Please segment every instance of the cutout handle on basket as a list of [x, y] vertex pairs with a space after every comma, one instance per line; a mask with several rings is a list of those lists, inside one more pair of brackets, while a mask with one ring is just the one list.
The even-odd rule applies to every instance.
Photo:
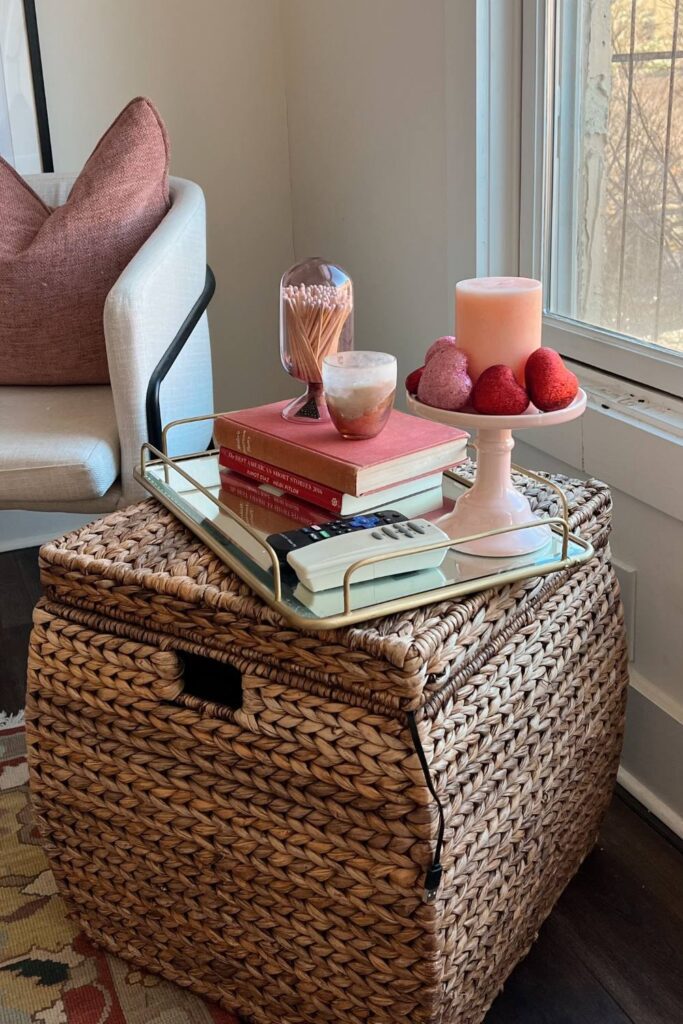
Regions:
[[185, 651], [176, 651], [183, 666], [183, 693], [210, 703], [236, 710], [242, 707], [243, 696], [242, 673], [229, 662]]

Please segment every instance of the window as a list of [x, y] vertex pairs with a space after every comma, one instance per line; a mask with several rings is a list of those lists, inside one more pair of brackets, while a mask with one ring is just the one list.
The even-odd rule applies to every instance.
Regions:
[[526, 253], [520, 233], [520, 264], [545, 280], [547, 343], [581, 361], [665, 391], [683, 395], [683, 0], [523, 0], [521, 217], [537, 212]]

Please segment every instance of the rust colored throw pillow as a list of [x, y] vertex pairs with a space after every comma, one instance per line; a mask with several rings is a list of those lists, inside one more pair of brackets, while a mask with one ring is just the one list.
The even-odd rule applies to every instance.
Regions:
[[103, 310], [106, 297], [121, 272], [169, 210], [168, 139], [162, 120], [150, 100], [138, 98], [129, 103], [100, 140], [74, 184], [66, 204], [50, 209], [10, 165], [0, 158], [0, 385], [55, 385], [108, 383], [109, 378], [103, 329]]

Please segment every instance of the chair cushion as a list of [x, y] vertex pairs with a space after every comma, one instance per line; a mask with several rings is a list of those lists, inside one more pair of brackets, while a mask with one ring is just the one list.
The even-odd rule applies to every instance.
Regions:
[[166, 130], [152, 103], [139, 97], [126, 107], [99, 142], [73, 186], [65, 203], [52, 210], [8, 164], [0, 158], [0, 385], [51, 385], [107, 383], [109, 379], [103, 327], [103, 311], [105, 298], [123, 269], [169, 210], [168, 149]]
[[119, 440], [111, 389], [106, 386], [59, 387], [0, 387], [0, 505], [39, 502], [66, 502], [86, 500], [104, 495], [119, 475]]

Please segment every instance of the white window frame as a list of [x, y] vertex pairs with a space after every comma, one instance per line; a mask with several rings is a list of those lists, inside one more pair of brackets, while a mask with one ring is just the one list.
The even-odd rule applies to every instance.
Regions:
[[[577, 153], [572, 97], [565, 99], [564, 125], [553, 124], [553, 91], [546, 88], [546, 74], [556, 87], [555, 0], [478, 0], [477, 55], [477, 122], [478, 187], [477, 274], [519, 274], [543, 280], [547, 298], [550, 260], [558, 261], [562, 269], [554, 280], [571, 282], [571, 245], [565, 241], [576, 237], [571, 228], [576, 210], [563, 209], [551, 235], [546, 228], [553, 213], [549, 186], [552, 173], [579, 173], [572, 155]], [[683, 398], [683, 358], [657, 347], [547, 311], [544, 317], [544, 343], [577, 362], [667, 394]], [[562, 0], [561, 18], [578, 19], [581, 15], [582, 0]], [[569, 153], [569, 163], [558, 169], [554, 156], [555, 131], [562, 132], [563, 153]], [[508, 230], [498, 229], [503, 216]], [[516, 126], [516, 143], [509, 126]]]

